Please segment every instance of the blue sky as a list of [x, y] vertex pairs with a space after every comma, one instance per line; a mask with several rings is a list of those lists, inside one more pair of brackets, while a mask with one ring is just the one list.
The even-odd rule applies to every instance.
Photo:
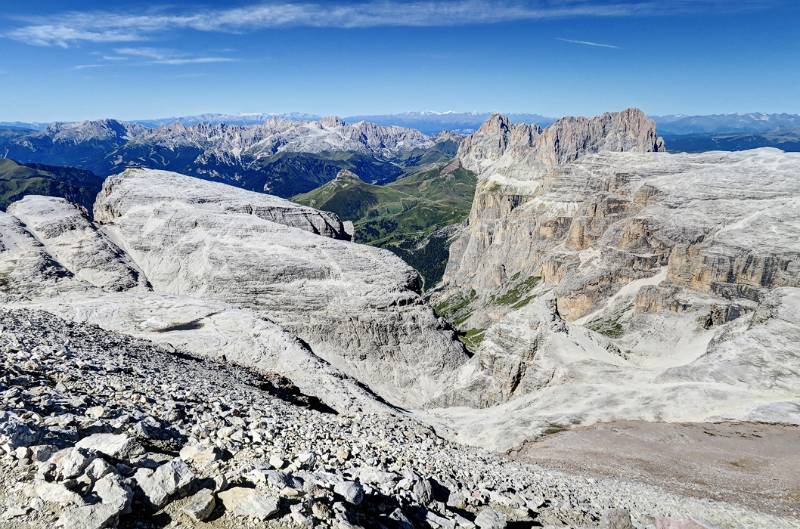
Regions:
[[635, 105], [652, 114], [680, 113], [695, 114], [762, 111], [800, 113], [800, 0], [539, 0], [491, 2], [473, 0], [348, 2], [344, 1], [292, 2], [212, 2], [62, 1], [29, 0], [0, 3], [0, 120], [45, 121], [109, 117], [133, 119], [215, 112], [302, 112], [345, 115], [427, 110], [531, 112], [548, 115], [591, 114]]

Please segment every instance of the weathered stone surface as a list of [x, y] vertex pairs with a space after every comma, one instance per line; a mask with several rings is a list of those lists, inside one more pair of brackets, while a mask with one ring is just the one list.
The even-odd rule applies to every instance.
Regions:
[[[0, 404], [29, 424], [42, 428], [45, 442], [70, 444], [79, 441], [68, 425], [118, 431], [130, 435], [145, 418], [173, 417], [169, 425], [189, 443], [211, 443], [231, 455], [199, 468], [192, 485], [221, 492], [247, 482], [256, 486], [247, 493], [280, 500], [279, 511], [268, 517], [277, 524], [296, 523], [337, 526], [342, 519], [358, 519], [361, 527], [424, 525], [427, 511], [441, 527], [473, 527], [467, 519], [487, 508], [504, 512], [510, 525], [529, 526], [535, 519], [552, 526], [595, 527], [600, 513], [611, 507], [633, 509], [641, 516], [706, 519], [721, 527], [749, 529], [753, 527], [794, 528], [794, 519], [772, 516], [733, 504], [712, 502], [681, 496], [622, 480], [595, 480], [547, 470], [449, 441], [408, 414], [326, 414], [297, 404], [264, 383], [261, 373], [236, 366], [178, 355], [153, 343], [26, 309], [0, 310], [0, 387]], [[55, 505], [14, 495], [20, 482], [24, 488], [33, 482], [32, 466], [13, 459], [7, 446], [0, 447], [0, 487], [4, 504], [31, 506], [15, 516], [12, 523], [34, 529], [47, 529], [53, 519], [41, 515]], [[119, 464], [111, 471], [126, 475], [139, 496], [126, 522], [157, 525], [169, 517], [188, 528], [201, 526], [179, 510], [190, 501], [175, 499], [160, 512], [153, 512], [135, 482], [141, 477], [152, 477], [163, 455], [152, 453]], [[77, 528], [89, 518], [113, 525], [116, 512], [92, 490], [91, 465], [78, 478], [62, 480], [47, 463], [35, 474], [54, 483], [79, 489], [92, 508], [60, 513], [61, 517], [75, 516]], [[484, 417], [470, 432], [501, 431], [509, 438], [516, 433], [498, 427], [517, 424], [531, 409], [502, 407], [496, 417]], [[348, 503], [333, 491], [338, 482], [360, 480], [365, 496], [359, 505]], [[753, 325], [772, 325], [793, 311], [777, 299]], [[413, 484], [424, 480], [436, 485], [429, 505], [422, 505]], [[279, 452], [290, 464], [280, 471], [264, 469], [271, 454]], [[210, 524], [223, 526], [247, 523], [229, 512]], [[86, 417], [85, 410], [100, 403], [108, 411], [99, 420]], [[687, 384], [681, 384], [669, 403], [685, 397]], [[595, 393], [589, 395], [596, 406], [613, 408], [612, 402], [597, 401]], [[307, 468], [300, 470], [296, 463], [308, 451], [316, 456], [304, 459]], [[441, 501], [447, 496], [460, 506], [449, 508]], [[347, 461], [336, 456], [342, 446], [349, 452]], [[555, 410], [553, 403], [544, 398], [543, 409]], [[20, 365], [27, 365], [24, 377], [17, 373]], [[762, 407], [760, 418], [766, 418], [769, 410]]]
[[[235, 308], [223, 302], [148, 292], [135, 289], [113, 293], [101, 291], [78, 279], [59, 263], [48, 252], [15, 218], [0, 212], [0, 237], [4, 242], [0, 244], [0, 271], [8, 269], [8, 287], [0, 290], [0, 300], [11, 300], [51, 311], [78, 321], [88, 321], [114, 330], [148, 338], [197, 355], [219, 358], [290, 377], [303, 391], [321, 398], [329, 405], [341, 410], [388, 409], [383, 403], [378, 402], [370, 391], [320, 358], [305, 344], [268, 319], [249, 310]], [[43, 208], [27, 208], [28, 220], [36, 223], [35, 213]], [[70, 204], [74, 215], [79, 215], [77, 207]]]
[[123, 459], [127, 459], [142, 454], [144, 451], [142, 447], [136, 440], [131, 438], [124, 434], [93, 434], [81, 439], [75, 446], [85, 450], [94, 451], [114, 458]]
[[21, 446], [27, 446], [35, 443], [40, 436], [22, 420], [16, 414], [4, 411], [0, 411], [0, 440], [9, 443], [10, 447], [15, 448]]
[[254, 489], [239, 487], [234, 487], [218, 494], [219, 499], [224, 504], [226, 510], [237, 516], [242, 516], [254, 518], [260, 520], [265, 520], [275, 515], [279, 511], [278, 507], [279, 501], [277, 497], [268, 496], [261, 492]]
[[84, 503], [80, 495], [66, 488], [63, 484], [57, 483], [39, 482], [32, 486], [29, 495], [40, 498], [44, 501], [64, 505], [81, 505]]
[[194, 521], [205, 521], [211, 516], [216, 506], [216, 500], [214, 494], [208, 489], [202, 489], [190, 497], [187, 502], [182, 508], [182, 511]]
[[343, 481], [336, 484], [334, 488], [334, 492], [343, 498], [349, 503], [354, 505], [358, 505], [363, 501], [364, 495], [364, 490], [360, 483], [352, 481]]
[[[464, 351], [417, 293], [418, 274], [388, 251], [319, 236], [293, 227], [295, 218], [271, 203], [274, 198], [167, 172], [132, 169], [108, 179], [95, 204], [95, 219], [121, 245], [143, 271], [156, 291], [221, 300], [266, 316], [308, 343], [316, 354], [390, 400], [408, 405], [417, 404], [436, 393], [450, 370], [467, 360]], [[250, 213], [253, 202], [263, 202], [266, 214]], [[291, 212], [308, 209], [293, 205], [285, 207]], [[194, 198], [200, 188], [203, 200]]]
[[500, 513], [491, 509], [482, 509], [475, 518], [475, 525], [481, 529], [505, 529], [507, 526], [507, 519]]
[[75, 478], [81, 475], [94, 458], [91, 455], [88, 451], [79, 447], [73, 447], [61, 450], [53, 454], [49, 462], [55, 465], [56, 472], [61, 477], [65, 479]]
[[220, 453], [219, 449], [213, 446], [197, 444], [188, 444], [181, 449], [179, 455], [182, 460], [193, 463], [197, 465], [207, 465], [216, 461], [220, 458]]
[[130, 512], [131, 503], [133, 494], [129, 487], [125, 484], [119, 476], [115, 474], [108, 474], [94, 483], [92, 492], [100, 498], [103, 504], [110, 505], [118, 509], [119, 512]]
[[185, 492], [195, 479], [195, 475], [183, 461], [176, 459], [159, 466], [155, 471], [142, 468], [137, 471], [134, 477], [137, 486], [148, 503], [156, 508], [160, 508], [179, 495]]
[[101, 288], [112, 290], [125, 290], [139, 286], [144, 288], [146, 280], [133, 262], [111, 241], [92, 224], [84, 211], [62, 198], [38, 196], [27, 196], [8, 207], [8, 212], [24, 223], [27, 229], [46, 247], [49, 254], [78, 278]]
[[[758, 416], [796, 423], [797, 399], [787, 403], [782, 390], [797, 382], [797, 359], [789, 347], [798, 329], [794, 318], [777, 317], [776, 306], [792, 307], [800, 281], [799, 183], [795, 176], [800, 165], [800, 156], [771, 149], [729, 153], [664, 154], [656, 142], [652, 125], [628, 111], [593, 132], [591, 140], [559, 144], [559, 149], [540, 151], [542, 134], [531, 132], [533, 140], [512, 139], [513, 127], [500, 117], [462, 146], [462, 162], [481, 171], [468, 226], [451, 248], [447, 272], [432, 301], [463, 330], [478, 338], [477, 354], [452, 378], [452, 388], [428, 404], [441, 406], [464, 405], [483, 407], [485, 411], [437, 410], [438, 419], [454, 420], [468, 441], [504, 449], [547, 430], [547, 424], [572, 424], [620, 418], [677, 421], [702, 421], [721, 416], [742, 419]], [[672, 404], [680, 393], [681, 406]]]
[[68, 510], [61, 515], [58, 520], [56, 525], [65, 529], [99, 529], [112, 527], [116, 527], [117, 520], [121, 510], [114, 505], [102, 503], [101, 504], [87, 505]]

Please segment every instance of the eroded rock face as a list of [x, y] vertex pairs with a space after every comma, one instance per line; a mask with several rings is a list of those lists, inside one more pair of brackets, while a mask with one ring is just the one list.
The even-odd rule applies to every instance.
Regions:
[[57, 265], [44, 248], [22, 224], [17, 218], [4, 212], [0, 212], [0, 299], [29, 299], [35, 292], [37, 285], [39, 289], [60, 286], [71, 282], [71, 274], [63, 268]]
[[513, 124], [503, 115], [495, 114], [472, 135], [464, 139], [459, 148], [458, 157], [466, 168], [481, 173], [494, 165], [506, 167], [523, 159], [527, 166], [543, 169], [571, 162], [587, 153], [606, 152], [656, 152], [664, 150], [663, 140], [657, 137], [654, 122], [638, 109], [628, 109], [622, 112], [606, 113], [592, 118], [576, 117], [566, 117], [558, 120], [545, 129], [525, 123]]
[[108, 223], [123, 213], [130, 213], [129, 208], [146, 203], [159, 203], [174, 201], [180, 189], [180, 204], [223, 213], [241, 213], [286, 226], [333, 238], [348, 240], [352, 238], [345, 228], [344, 224], [335, 214], [321, 211], [299, 205], [278, 197], [246, 191], [221, 184], [209, 182], [172, 172], [149, 170], [127, 170], [124, 174], [108, 177], [95, 203], [94, 214], [98, 223]]
[[390, 252], [335, 239], [340, 232], [318, 229], [323, 218], [326, 227], [341, 225], [336, 217], [270, 197], [160, 171], [130, 170], [107, 181], [95, 204], [95, 218], [143, 270], [155, 291], [218, 300], [261, 314], [308, 343], [315, 353], [343, 371], [351, 374], [385, 396], [407, 405], [422, 403], [440, 390], [442, 378], [467, 359], [464, 351], [417, 293], [418, 277], [415, 271]]
[[27, 230], [46, 246], [48, 251], [62, 265], [78, 278], [100, 288], [118, 291], [138, 287], [145, 287], [146, 281], [133, 262], [111, 241], [96, 229], [84, 211], [62, 198], [38, 196], [27, 196], [9, 206], [8, 212], [25, 224]]
[[[76, 207], [58, 199], [31, 196], [9, 208], [25, 220], [25, 225], [12, 215], [2, 214], [0, 270], [8, 269], [8, 279], [0, 289], [2, 301], [46, 310], [71, 319], [146, 338], [195, 355], [228, 361], [288, 377], [302, 391], [341, 411], [369, 410], [391, 411], [364, 382], [395, 403], [420, 402], [441, 390], [440, 378], [453, 366], [467, 360], [462, 348], [414, 290], [418, 279], [415, 272], [390, 253], [340, 240], [348, 236], [337, 217], [272, 197], [159, 171], [139, 181], [134, 170], [131, 179], [111, 178], [97, 204], [99, 229]], [[151, 198], [141, 189], [151, 189]]]
[[[708, 153], [692, 155], [613, 153], [594, 154], [546, 173], [540, 184], [520, 192], [521, 182], [476, 196], [468, 233], [452, 247], [445, 282], [449, 288], [474, 289], [484, 300], [484, 306], [473, 323], [484, 325], [494, 310], [487, 298], [511, 284], [513, 276], [541, 278], [544, 284], [556, 288], [559, 312], [570, 321], [587, 315], [628, 282], [653, 276], [666, 265], [669, 282], [712, 295], [757, 300], [760, 289], [797, 285], [800, 274], [800, 249], [792, 244], [800, 232], [795, 214], [800, 189], [791, 173], [774, 169], [798, 163], [794, 155], [767, 149], [740, 153]], [[493, 183], [490, 175], [483, 189]]]
[[[651, 126], [634, 111], [588, 120], [562, 120], [550, 129], [523, 134], [501, 117], [495, 117], [461, 146], [462, 163], [481, 171], [468, 226], [452, 247], [443, 283], [432, 297], [438, 309], [461, 328], [477, 354], [453, 377], [450, 388], [433, 402], [440, 406], [469, 405], [482, 410], [440, 409], [433, 414], [458, 428], [467, 441], [506, 449], [555, 425], [559, 427], [623, 417], [651, 420], [703, 420], [762, 417], [796, 423], [800, 403], [784, 389], [797, 382], [799, 356], [789, 350], [797, 325], [788, 314], [800, 289], [800, 180], [800, 156], [770, 149], [731, 153], [665, 154]], [[557, 143], [544, 140], [549, 135], [565, 140]]]

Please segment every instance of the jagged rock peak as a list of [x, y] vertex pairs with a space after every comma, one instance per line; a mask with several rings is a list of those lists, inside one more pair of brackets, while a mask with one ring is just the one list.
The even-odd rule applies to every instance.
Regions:
[[507, 131], [511, 124], [509, 119], [506, 115], [499, 113], [494, 113], [480, 127], [477, 132], [480, 133], [486, 133]]
[[592, 118], [580, 117], [563, 117], [545, 129], [537, 125], [512, 124], [505, 115], [494, 114], [472, 135], [464, 139], [458, 151], [458, 156], [467, 168], [480, 172], [504, 156], [509, 156], [512, 162], [527, 160], [529, 165], [551, 167], [574, 161], [583, 154], [607, 151], [624, 152], [657, 152], [665, 150], [663, 140], [656, 135], [655, 124], [639, 109], [632, 108], [619, 112], [609, 112]]

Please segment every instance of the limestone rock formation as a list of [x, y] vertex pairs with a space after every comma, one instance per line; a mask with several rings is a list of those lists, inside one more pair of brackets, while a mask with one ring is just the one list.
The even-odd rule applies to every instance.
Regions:
[[[683, 497], [633, 482], [588, 479], [545, 469], [442, 439], [433, 429], [408, 416], [364, 413], [337, 416], [296, 404], [254, 370], [172, 354], [170, 350], [146, 341], [28, 309], [0, 310], [0, 405], [3, 409], [0, 436], [0, 526], [42, 529], [60, 526], [78, 529], [162, 525], [168, 517], [186, 527], [409, 527], [537, 526], [598, 528], [608, 509], [625, 509], [640, 527], [654, 518], [674, 525], [690, 517], [707, 520], [707, 527], [791, 529], [797, 525], [792, 517], [765, 514], [739, 505]], [[13, 435], [23, 429], [37, 435]]]
[[351, 236], [346, 231], [343, 223], [336, 215], [296, 204], [278, 197], [251, 192], [166, 171], [137, 170], [131, 169], [120, 175], [108, 177], [95, 203], [94, 215], [97, 222], [101, 224], [120, 215], [120, 210], [133, 204], [140, 205], [148, 203], [166, 203], [177, 200], [188, 207], [208, 209], [222, 213], [238, 213], [331, 238], [350, 240]]
[[[30, 223], [27, 229], [16, 217], [0, 212], [0, 303], [37, 308], [83, 323], [90, 323], [112, 330], [149, 339], [178, 351], [219, 361], [225, 360], [256, 369], [263, 373], [277, 373], [290, 379], [303, 391], [342, 411], [364, 409], [388, 412], [389, 407], [377, 400], [376, 395], [319, 357], [304, 343], [267, 318], [222, 302], [155, 292], [142, 288], [113, 292], [108, 289], [130, 279], [135, 271], [140, 281], [144, 277], [127, 254], [121, 254], [103, 233], [88, 222], [76, 206], [50, 197], [30, 196], [10, 207]], [[94, 260], [95, 254], [110, 260]], [[70, 219], [65, 224], [57, 219]], [[34, 233], [42, 237], [43, 245]]]
[[[439, 392], [444, 378], [467, 358], [463, 350], [417, 292], [418, 274], [390, 252], [317, 235], [326, 233], [309, 220], [311, 209], [292, 205], [289, 209], [252, 207], [255, 202], [274, 199], [212, 182], [198, 185], [194, 179], [160, 171], [130, 170], [107, 181], [95, 204], [95, 219], [143, 270], [155, 291], [218, 300], [262, 314], [308, 343], [315, 353], [345, 372], [368, 384], [373, 390], [404, 405], [418, 405]], [[299, 219], [307, 223], [307, 231], [295, 229]], [[193, 189], [202, 189], [203, 199], [195, 199]], [[331, 214], [316, 213], [317, 217], [332, 218]]]
[[8, 212], [24, 223], [26, 227], [39, 241], [44, 243], [51, 256], [78, 278], [98, 287], [111, 290], [126, 290], [145, 283], [143, 276], [137, 268], [117, 246], [95, 228], [85, 213], [62, 198], [34, 196], [28, 196], [8, 207]]
[[606, 113], [593, 118], [567, 117], [559, 119], [545, 129], [525, 123], [511, 124], [505, 115], [495, 114], [473, 134], [464, 139], [459, 148], [458, 157], [466, 168], [482, 173], [492, 166], [502, 172], [501, 168], [512, 169], [509, 165], [525, 165], [528, 170], [537, 169], [542, 170], [573, 161], [586, 153], [607, 152], [656, 152], [665, 150], [663, 141], [656, 136], [655, 123], [647, 118], [639, 109], [628, 109], [622, 112]]
[[[434, 414], [446, 423], [457, 425], [465, 441], [507, 449], [551, 428], [621, 418], [676, 421], [758, 418], [796, 423], [800, 420], [800, 395], [788, 388], [799, 383], [800, 357], [790, 346], [799, 326], [789, 315], [800, 292], [800, 207], [800, 157], [769, 148], [735, 153], [663, 154], [651, 123], [635, 110], [588, 120], [563, 119], [544, 131], [512, 125], [498, 115], [461, 145], [462, 162], [481, 171], [469, 223], [451, 249], [446, 275], [432, 298], [439, 311], [457, 324], [477, 354], [453, 377], [451, 388], [431, 403], [443, 407]], [[454, 404], [483, 408], [467, 411]]]
[[[347, 228], [336, 216], [273, 197], [166, 172], [133, 169], [107, 180], [95, 204], [95, 225], [77, 208], [60, 199], [30, 196], [9, 208], [19, 218], [4, 214], [4, 250], [0, 257], [12, 281], [6, 298], [73, 318], [189, 350], [195, 354], [225, 359], [290, 377], [299, 387], [339, 408], [383, 408], [373, 391], [395, 404], [418, 405], [437, 396], [450, 372], [468, 359], [462, 347], [418, 293], [419, 275], [390, 252], [349, 242]], [[154, 291], [130, 292], [136, 284]], [[368, 385], [372, 392], [359, 386], [356, 380]], [[113, 295], [108, 290], [126, 291]]]

